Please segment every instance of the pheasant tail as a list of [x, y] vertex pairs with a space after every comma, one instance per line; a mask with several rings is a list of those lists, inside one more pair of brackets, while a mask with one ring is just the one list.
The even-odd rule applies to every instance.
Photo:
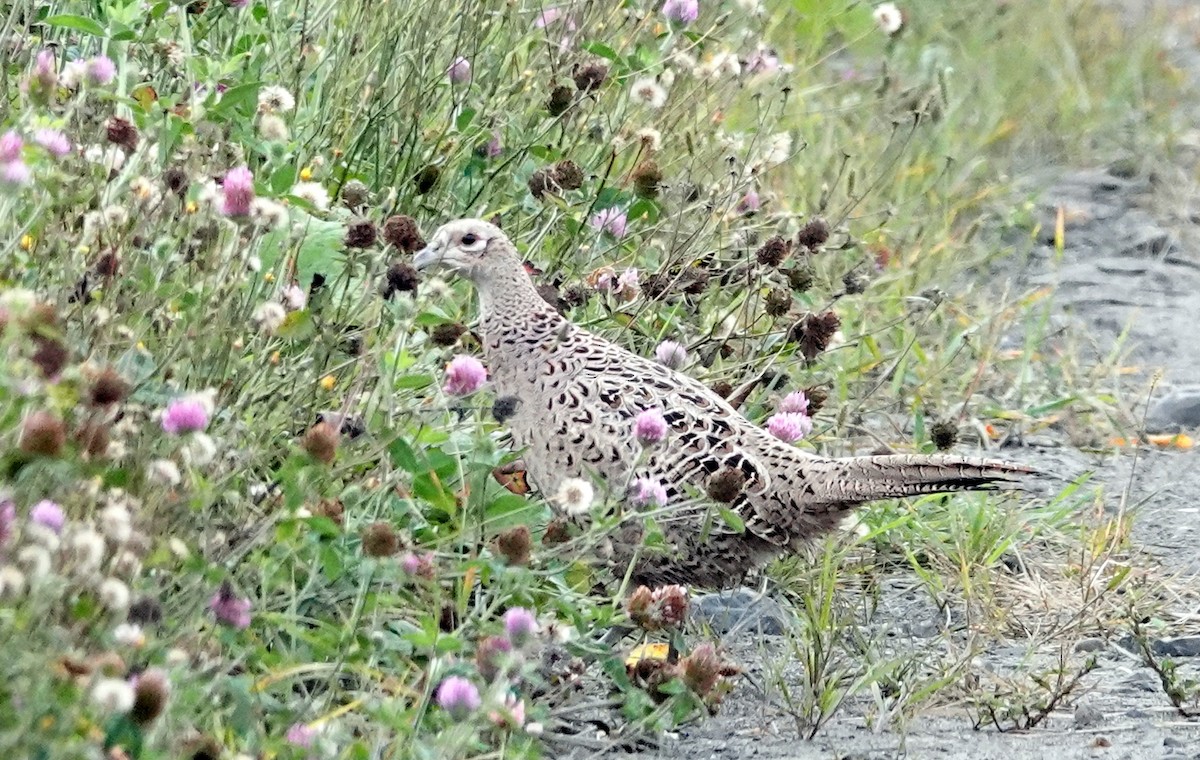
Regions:
[[995, 490], [1016, 487], [1021, 476], [1036, 473], [1033, 469], [1013, 463], [986, 459], [932, 455], [880, 455], [873, 456], [826, 460], [804, 465], [819, 468], [821, 477], [814, 478], [813, 501], [830, 505], [836, 510], [845, 510], [873, 500], [965, 491]]

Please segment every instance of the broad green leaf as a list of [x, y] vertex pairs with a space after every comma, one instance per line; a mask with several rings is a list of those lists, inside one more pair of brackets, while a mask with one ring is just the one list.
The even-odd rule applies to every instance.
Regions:
[[45, 19], [44, 24], [61, 28], [71, 29], [98, 37], [105, 37], [106, 31], [102, 25], [89, 18], [74, 14], [59, 14]]

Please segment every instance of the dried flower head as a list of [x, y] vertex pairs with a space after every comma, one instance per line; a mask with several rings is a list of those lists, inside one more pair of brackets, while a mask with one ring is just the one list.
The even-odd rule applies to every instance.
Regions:
[[459, 323], [454, 323], [446, 322], [434, 326], [429, 330], [430, 341], [433, 345], [447, 347], [455, 345], [459, 339], [467, 330], [465, 326]]
[[631, 175], [635, 191], [639, 196], [647, 198], [654, 198], [658, 196], [663, 174], [654, 159], [645, 159], [636, 166]]
[[840, 320], [832, 310], [820, 314], [810, 313], [803, 316], [792, 328], [789, 336], [791, 340], [799, 342], [802, 354], [807, 359], [812, 359], [828, 348], [829, 342], [840, 326]]
[[576, 65], [573, 71], [573, 80], [578, 90], [582, 92], [590, 92], [596, 90], [606, 81], [609, 71], [605, 65], [598, 63], [590, 63], [583, 65]]
[[567, 111], [572, 105], [574, 97], [574, 90], [570, 86], [563, 84], [557, 84], [552, 87], [546, 103], [546, 108], [550, 115], [556, 117], [561, 115]]
[[573, 160], [562, 160], [554, 165], [552, 171], [552, 177], [555, 184], [563, 190], [577, 190], [581, 188], [585, 179], [584, 172]]
[[520, 566], [528, 565], [531, 559], [532, 541], [530, 529], [524, 525], [520, 525], [501, 532], [496, 539], [496, 549], [499, 554], [504, 557], [509, 565]]
[[855, 295], [865, 292], [870, 282], [867, 276], [860, 272], [852, 270], [844, 274], [842, 280], [844, 290], [847, 295]]
[[436, 576], [436, 568], [434, 555], [429, 552], [406, 552], [401, 558], [400, 563], [401, 569], [409, 576], [426, 580], [433, 580]]
[[813, 217], [802, 227], [797, 236], [797, 245], [814, 252], [826, 243], [830, 235], [830, 229], [828, 224], [822, 217]]
[[169, 682], [166, 674], [163, 670], [156, 668], [148, 668], [137, 675], [132, 681], [134, 689], [134, 700], [130, 712], [130, 718], [139, 725], [145, 726], [151, 723], [160, 716], [165, 708], [170, 692]]
[[787, 314], [791, 307], [792, 301], [792, 294], [790, 290], [783, 288], [773, 288], [768, 291], [765, 302], [765, 310], [768, 315], [772, 317], [781, 317]]
[[958, 427], [954, 422], [947, 420], [942, 420], [934, 423], [930, 428], [930, 437], [936, 448], [940, 451], [944, 451], [951, 448], [956, 444], [958, 437]]
[[492, 408], [492, 416], [498, 422], [502, 423], [513, 417], [516, 413], [521, 403], [520, 397], [510, 395], [497, 397], [494, 402]]
[[400, 540], [395, 530], [390, 523], [383, 521], [377, 521], [367, 526], [362, 533], [361, 543], [363, 552], [366, 556], [374, 558], [383, 558], [395, 555], [400, 550]]
[[350, 179], [342, 185], [339, 195], [344, 204], [351, 209], [356, 209], [361, 207], [368, 203], [370, 199], [370, 193], [366, 185], [361, 181], [357, 179]]
[[385, 299], [390, 299], [395, 293], [415, 293], [420, 282], [420, 276], [416, 269], [407, 263], [396, 261], [391, 264], [387, 270], [385, 283], [382, 294]]
[[33, 339], [35, 350], [30, 358], [34, 365], [38, 367], [43, 377], [50, 379], [56, 379], [69, 361], [70, 353], [66, 346], [59, 340], [52, 338], [37, 336]]
[[326, 464], [332, 463], [336, 456], [340, 436], [338, 430], [327, 422], [319, 422], [308, 429], [303, 438], [302, 445], [305, 451], [317, 461]]
[[694, 692], [702, 697], [708, 695], [716, 685], [722, 673], [723, 665], [712, 643], [704, 642], [695, 647], [693, 651], [680, 662], [681, 677], [685, 684]]
[[626, 606], [632, 620], [647, 631], [678, 627], [686, 620], [689, 603], [687, 589], [679, 585], [669, 585], [655, 589], [652, 593], [646, 586], [640, 586], [629, 598]]
[[24, 419], [18, 445], [21, 452], [28, 455], [51, 457], [59, 457], [66, 440], [66, 430], [61, 418], [49, 411], [37, 410]]
[[794, 292], [799, 293], [806, 292], [813, 284], [815, 280], [814, 274], [811, 268], [806, 265], [792, 267], [785, 272], [788, 279], [789, 285]]
[[570, 526], [566, 518], [560, 517], [556, 517], [547, 523], [541, 540], [543, 545], [547, 547], [552, 547], [566, 543], [572, 539]]
[[527, 182], [527, 186], [532, 196], [540, 201], [552, 186], [552, 172], [544, 167], [533, 172]]
[[120, 146], [130, 153], [136, 150], [139, 139], [139, 134], [135, 125], [126, 119], [114, 115], [106, 122], [106, 137], [108, 142]]
[[385, 221], [382, 234], [385, 242], [400, 250], [407, 252], [414, 252], [424, 247], [426, 243], [420, 233], [417, 223], [412, 217], [405, 215], [393, 215]]
[[777, 267], [787, 258], [791, 250], [791, 243], [780, 236], [774, 236], [761, 246], [756, 253], [756, 260], [761, 265], [771, 267]]
[[738, 215], [747, 216], [751, 216], [759, 211], [761, 207], [761, 200], [758, 192], [754, 190], [750, 190], [738, 201], [735, 210]]
[[427, 194], [435, 188], [440, 177], [441, 171], [436, 165], [429, 164], [422, 168], [414, 177], [414, 183], [417, 194], [422, 195]]
[[375, 224], [367, 218], [357, 218], [348, 223], [344, 243], [349, 248], [369, 248], [376, 242], [378, 235]]
[[708, 496], [715, 501], [721, 503], [732, 503], [741, 493], [746, 481], [746, 476], [740, 469], [733, 467], [725, 467], [712, 475], [708, 480], [706, 490]]
[[295, 100], [293, 96], [286, 88], [276, 85], [271, 85], [262, 88], [258, 95], [258, 113], [265, 114], [288, 113], [295, 107]]
[[185, 196], [190, 185], [190, 181], [185, 170], [180, 167], [174, 166], [166, 169], [163, 174], [163, 182], [167, 189], [181, 198]]

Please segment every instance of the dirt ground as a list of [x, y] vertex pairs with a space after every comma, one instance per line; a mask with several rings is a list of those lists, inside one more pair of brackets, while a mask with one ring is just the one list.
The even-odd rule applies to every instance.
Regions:
[[[1200, 158], [1200, 128], [1184, 137], [1184, 156], [1167, 168], [1123, 160], [1100, 168], [1058, 167], [1028, 178], [1028, 186], [1038, 192], [1038, 213], [1047, 232], [1028, 256], [1016, 256], [1006, 266], [1012, 289], [1053, 286], [1055, 318], [1070, 334], [1088, 336], [1083, 349], [1103, 357], [1127, 331], [1127, 361], [1143, 369], [1129, 380], [1131, 396], [1150, 385], [1149, 376], [1161, 370], [1161, 381], [1139, 407], [1150, 429], [1186, 429], [1200, 438], [1200, 388], [1200, 212], [1196, 179]], [[750, 676], [724, 704], [718, 716], [664, 740], [659, 747], [628, 756], [643, 758], [887, 758], [901, 756], [928, 758], [1200, 758], [1200, 722], [1184, 720], [1171, 705], [1158, 678], [1128, 642], [1095, 642], [1091, 652], [1071, 651], [1069, 660], [1077, 666], [1093, 653], [1097, 663], [1076, 692], [1035, 729], [1021, 732], [974, 729], [971, 715], [961, 705], [926, 711], [898, 731], [893, 725], [875, 732], [867, 720], [874, 706], [868, 696], [849, 701], [812, 741], [800, 738], [795, 721], [782, 709], [781, 694], [753, 686], [770, 682], [769, 670], [782, 668], [784, 682], [800, 683], [806, 675], [779, 638], [741, 635], [725, 642]], [[1123, 496], [1136, 510], [1134, 538], [1162, 568], [1176, 569], [1184, 580], [1200, 570], [1200, 448], [1086, 453], [1052, 437], [1048, 444], [1006, 449], [1003, 455], [1067, 477], [1094, 470], [1094, 482], [1103, 483], [1107, 508], [1115, 509]], [[937, 647], [935, 625], [913, 624], [938, 615], [935, 610], [923, 610], [900, 578], [865, 627], [903, 633], [890, 641], [897, 649]], [[1200, 85], [1200, 8], [1178, 2], [1169, 39], [1176, 62]], [[1015, 644], [991, 649], [978, 665], [1002, 674], [1029, 663], [1028, 647]], [[1159, 631], [1166, 638], [1200, 634], [1200, 611], [1183, 595], [1173, 623], [1179, 630]], [[1066, 216], [1065, 250], [1060, 260], [1053, 247], [1053, 221], [1060, 205]], [[1200, 640], [1184, 639], [1194, 656], [1179, 658], [1180, 671], [1198, 677]], [[1200, 99], [1181, 106], [1181, 120], [1199, 124]], [[1031, 656], [1051, 663], [1059, 654], [1053, 645]], [[600, 746], [573, 753], [585, 757]]]

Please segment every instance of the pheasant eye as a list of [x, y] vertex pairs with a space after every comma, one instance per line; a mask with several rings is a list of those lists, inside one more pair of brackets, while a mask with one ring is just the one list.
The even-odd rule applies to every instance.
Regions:
[[469, 233], [462, 237], [461, 241], [463, 245], [467, 246], [471, 246], [475, 245], [479, 241], [476, 235]]

